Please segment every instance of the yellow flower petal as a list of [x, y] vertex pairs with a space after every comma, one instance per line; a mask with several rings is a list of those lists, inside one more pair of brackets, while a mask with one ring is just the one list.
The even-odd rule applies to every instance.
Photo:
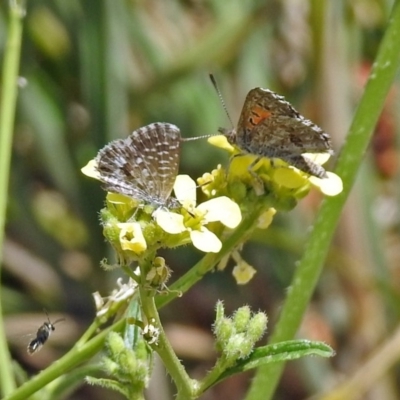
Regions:
[[213, 145], [217, 147], [221, 148], [230, 152], [234, 152], [236, 150], [235, 149], [228, 141], [226, 136], [222, 135], [216, 135], [208, 138], [208, 142]]
[[200, 204], [196, 209], [206, 213], [205, 214], [204, 219], [206, 223], [210, 222], [219, 221], [226, 226], [230, 228], [234, 228], [238, 226], [242, 218], [239, 206], [226, 196], [222, 196], [217, 198], [212, 199]]
[[[251, 154], [240, 154], [235, 157], [231, 158], [229, 169], [229, 173], [235, 175], [233, 176], [248, 175], [249, 173], [249, 166], [259, 157]], [[262, 165], [263, 161], [268, 159], [262, 158], [257, 164], [252, 167], [252, 171], [255, 171]]]
[[295, 189], [300, 187], [306, 184], [307, 179], [299, 173], [297, 169], [291, 167], [283, 168], [278, 168], [274, 169], [273, 174], [273, 180], [277, 183], [284, 187], [291, 189]]
[[319, 178], [312, 176], [308, 177], [311, 184], [319, 188], [322, 193], [328, 196], [335, 196], [343, 191], [343, 182], [339, 176], [327, 170], [327, 178]]
[[221, 250], [222, 244], [218, 237], [207, 229], [203, 227], [201, 230], [194, 230], [190, 232], [190, 235], [193, 245], [200, 250], [204, 252], [208, 252], [217, 253]]
[[91, 177], [92, 178], [100, 180], [100, 175], [97, 169], [97, 162], [94, 160], [96, 159], [93, 159], [89, 161], [87, 165], [82, 168], [81, 167], [81, 172], [87, 176]]
[[242, 285], [247, 284], [253, 277], [257, 271], [250, 265], [243, 261], [233, 268], [232, 274], [236, 280], [237, 284]]
[[132, 207], [139, 203], [138, 202], [138, 201], [124, 195], [116, 193], [108, 192], [106, 198], [107, 201], [114, 204], [125, 205]]
[[120, 231], [119, 238], [122, 250], [127, 250], [132, 251], [137, 254], [139, 254], [143, 252], [147, 249], [147, 245], [142, 232], [141, 227], [139, 223], [120, 223], [116, 225], [121, 229]]
[[176, 197], [183, 207], [190, 210], [191, 208], [195, 207], [196, 203], [196, 184], [194, 180], [190, 176], [186, 175], [178, 175], [175, 182], [174, 186], [174, 190]]
[[184, 232], [186, 229], [183, 223], [184, 219], [182, 215], [174, 213], [160, 209], [158, 209], [153, 213], [153, 217], [158, 225], [166, 232], [172, 234], [176, 234]]

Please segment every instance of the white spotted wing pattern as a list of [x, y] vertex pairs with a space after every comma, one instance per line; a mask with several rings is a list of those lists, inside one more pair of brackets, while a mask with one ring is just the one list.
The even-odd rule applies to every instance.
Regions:
[[132, 198], [155, 206], [171, 208], [176, 208], [180, 206], [178, 200], [170, 197], [178, 172], [179, 164], [181, 135], [178, 127], [168, 123], [153, 123], [133, 131], [126, 139], [118, 139], [111, 142], [101, 149], [96, 157], [97, 169], [100, 179], [104, 185], [104, 190], [125, 195]]

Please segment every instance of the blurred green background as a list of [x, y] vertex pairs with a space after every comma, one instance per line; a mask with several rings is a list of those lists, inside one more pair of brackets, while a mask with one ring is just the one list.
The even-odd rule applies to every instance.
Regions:
[[[114, 287], [120, 271], [106, 272], [99, 267], [100, 260], [113, 255], [103, 238], [98, 215], [105, 197], [99, 183], [84, 176], [79, 170], [110, 140], [125, 137], [133, 130], [154, 121], [176, 123], [185, 137], [213, 134], [230, 123], [209, 80], [210, 71], [215, 75], [232, 119], [236, 123], [247, 92], [254, 87], [267, 87], [283, 95], [300, 111], [331, 134], [335, 149], [339, 152], [394, 1], [380, 0], [321, 1], [317, 0], [233, 0], [51, 1], [29, 0], [25, 19], [19, 94], [9, 192], [7, 236], [4, 248], [3, 301], [7, 331], [15, 358], [31, 373], [43, 368], [70, 348], [94, 317], [95, 311], [91, 293], [97, 291], [106, 296]], [[331, 361], [314, 358], [289, 363], [275, 399], [302, 399], [317, 393], [328, 392], [360, 369], [372, 353], [380, 354], [382, 344], [389, 342], [398, 325], [400, 286], [398, 158], [396, 144], [399, 120], [398, 88], [395, 84], [379, 123], [371, 148], [347, 206], [321, 280], [298, 337], [327, 341], [338, 353]], [[266, 311], [273, 326], [321, 197], [312, 192], [292, 213], [278, 214], [269, 230], [259, 232], [245, 246], [241, 255], [259, 271], [249, 284], [239, 288], [231, 275], [231, 263], [224, 272], [210, 274], [181, 298], [161, 311], [171, 341], [193, 377], [201, 377], [214, 361], [211, 331], [216, 299], [222, 299], [229, 313], [244, 304]], [[201, 140], [183, 144], [180, 171], [197, 177], [228, 161], [226, 154]], [[395, 399], [400, 397], [399, 373], [394, 360], [378, 365], [382, 376], [368, 393], [369, 399]], [[25, 333], [33, 333], [45, 319], [44, 307], [53, 319], [64, 316], [67, 321], [58, 325], [48, 344], [35, 357], [27, 357]], [[252, 375], [246, 374], [234, 377], [212, 389], [204, 399], [242, 399]], [[173, 274], [171, 281], [184, 274], [203, 254], [189, 247], [164, 253]], [[173, 399], [173, 389], [161, 366], [157, 365], [148, 395], [149, 399]], [[120, 399], [117, 394], [84, 385], [70, 399]], [[0, 5], [0, 51], [3, 56], [6, 37], [7, 3]]]

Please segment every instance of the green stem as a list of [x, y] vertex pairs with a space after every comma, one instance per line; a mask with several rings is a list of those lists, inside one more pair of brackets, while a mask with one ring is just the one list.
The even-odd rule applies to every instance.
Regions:
[[[154, 295], [155, 291], [146, 289], [146, 282], [142, 282], [140, 286], [140, 298], [143, 312], [145, 316], [144, 323], [154, 325], [159, 331], [159, 336], [156, 344], [152, 346], [152, 349], [158, 353], [163, 362], [165, 367], [177, 386], [177, 398], [180, 398], [189, 400], [193, 398], [193, 382], [187, 374], [185, 369], [177, 357], [168, 340], [160, 320], [157, 308], [154, 301]], [[145, 271], [149, 269], [147, 265], [140, 265], [141, 271]]]
[[3, 400], [24, 400], [42, 388], [46, 385], [81, 363], [87, 360], [97, 353], [104, 345], [104, 342], [109, 332], [113, 331], [122, 332], [125, 326], [125, 319], [122, 319], [107, 329], [105, 330], [82, 346], [75, 345], [69, 352], [46, 369], [24, 384]]
[[101, 325], [101, 322], [99, 318], [95, 318], [95, 319], [89, 327], [75, 344], [77, 346], [83, 346], [93, 335]]
[[228, 368], [226, 359], [225, 355], [221, 355], [221, 356], [217, 361], [215, 365], [212, 369], [205, 377], [201, 382], [200, 387], [198, 391], [198, 393], [202, 394], [204, 392], [214, 384], [218, 381], [218, 379], [227, 368]]
[[[382, 41], [363, 96], [357, 109], [345, 144], [340, 155], [335, 172], [342, 178], [344, 186], [343, 192], [338, 196], [324, 200], [309, 238], [305, 252], [295, 274], [278, 322], [271, 338], [271, 343], [276, 343], [293, 338], [299, 326], [320, 275], [327, 252], [342, 210], [356, 177], [357, 172], [369, 143], [391, 85], [394, 79], [400, 63], [400, 52], [398, 46], [400, 42], [400, 1], [396, 1], [393, 7], [392, 14], [384, 37]], [[248, 400], [265, 400], [271, 398], [283, 369], [285, 363], [274, 363], [258, 369], [247, 397]]]
[[[22, 36], [22, 22], [23, 10], [15, 1], [10, 3], [10, 8], [6, 47], [5, 51], [3, 69], [0, 107], [0, 274], [1, 270], [5, 227], [6, 210], [8, 195], [9, 171], [11, 158], [13, 130], [18, 88], [17, 84], [19, 67]], [[16, 387], [13, 375], [11, 356], [8, 349], [2, 317], [3, 314], [1, 300], [0, 303], [0, 363], [2, 371], [0, 375], [0, 384], [1, 390], [4, 395], [11, 393]], [[2, 298], [0, 283], [0, 299]]]
[[41, 399], [44, 400], [62, 399], [67, 397], [67, 395], [72, 393], [78, 386], [81, 386], [83, 380], [87, 377], [103, 376], [104, 372], [101, 364], [100, 363], [96, 364], [92, 364], [86, 365], [73, 369], [70, 373], [64, 374], [54, 381], [48, 385], [47, 385], [45, 394], [41, 394]]

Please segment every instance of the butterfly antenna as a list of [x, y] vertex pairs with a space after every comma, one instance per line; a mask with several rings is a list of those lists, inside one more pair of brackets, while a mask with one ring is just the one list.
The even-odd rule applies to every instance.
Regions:
[[215, 78], [213, 74], [211, 73], [210, 72], [209, 76], [212, 83], [216, 91], [221, 103], [228, 118], [231, 124], [232, 128], [234, 128], [234, 125], [230, 116], [224, 100], [222, 95]]
[[[223, 107], [228, 118], [232, 126], [233, 129], [234, 127], [233, 123], [229, 114], [225, 103], [214, 76], [214, 75], [210, 73], [209, 76], [212, 83], [215, 89]], [[207, 138], [214, 136], [216, 135], [214, 134], [210, 134], [212, 135], [206, 135], [194, 137], [185, 138], [181, 138], [181, 141], [184, 142], [190, 141]], [[220, 134], [219, 132], [217, 135]]]
[[195, 140], [208, 138], [214, 136], [215, 136], [215, 134], [211, 134], [209, 135], [205, 135], [193, 137], [183, 138], [180, 139], [181, 143], [182, 142], [194, 141]]

